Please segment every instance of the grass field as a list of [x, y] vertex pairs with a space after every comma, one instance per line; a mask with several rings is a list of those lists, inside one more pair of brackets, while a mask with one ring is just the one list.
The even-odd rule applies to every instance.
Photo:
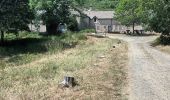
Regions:
[[[114, 40], [106, 38], [100, 38], [92, 37], [88, 36], [87, 38], [80, 34], [78, 35], [74, 34], [59, 38], [54, 36], [48, 37], [43, 38], [38, 36], [35, 41], [30, 43], [26, 42], [26, 44], [19, 44], [13, 45], [9, 45], [9, 47], [0, 47], [1, 52], [0, 63], [0, 100], [45, 100], [49, 99], [52, 100], [63, 99], [67, 100], [82, 99], [115, 99], [119, 100], [122, 99], [126, 99], [127, 95], [126, 91], [127, 79], [127, 51], [128, 49], [126, 43], [122, 42], [119, 44], [120, 40]], [[73, 88], [61, 88], [58, 84], [62, 81], [64, 76], [74, 76], [76, 79], [79, 85]], [[112, 48], [114, 44], [117, 48]], [[37, 39], [40, 39], [38, 43]]]

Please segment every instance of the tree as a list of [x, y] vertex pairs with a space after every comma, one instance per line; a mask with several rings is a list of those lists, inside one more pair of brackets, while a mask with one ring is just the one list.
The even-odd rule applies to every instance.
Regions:
[[[145, 18], [146, 25], [147, 23], [149, 27], [156, 32], [162, 33], [162, 35], [170, 35], [170, 1], [168, 0], [141, 0], [142, 4], [143, 15], [146, 15]], [[147, 21], [146, 19], [147, 17]]]
[[[60, 23], [67, 23], [65, 24], [69, 23], [70, 15], [71, 15], [70, 11], [70, 7], [71, 1], [69, 0], [33, 0], [29, 1], [31, 2], [30, 4], [33, 9], [37, 12], [43, 12], [39, 15], [41, 15], [41, 18], [46, 26], [47, 30], [48, 33], [51, 34], [56, 34], [57, 32], [57, 28]], [[34, 4], [35, 3], [37, 4]]]
[[86, 0], [73, 0], [74, 5], [76, 5], [80, 7], [82, 7], [86, 5], [84, 4], [88, 1]]
[[33, 16], [32, 12], [29, 7], [29, 1], [27, 0], [4, 0], [0, 1], [0, 27], [1, 39], [1, 43], [5, 42], [4, 41], [4, 34], [9, 31], [13, 30], [16, 34], [18, 31], [25, 30], [29, 30], [28, 24], [30, 23], [33, 18]]
[[133, 26], [133, 32], [134, 34], [134, 30], [135, 24], [140, 24], [141, 22], [141, 17], [142, 17], [140, 13], [139, 14], [140, 10], [140, 7], [139, 9], [140, 4], [140, 0], [120, 0], [119, 4], [118, 5], [115, 10], [116, 18], [119, 22], [122, 22], [120, 23], [128, 26], [131, 25]]
[[90, 7], [95, 10], [110, 10], [115, 8], [119, 2], [121, 0], [73, 0], [75, 4], [78, 4], [76, 5], [82, 8], [90, 8]]

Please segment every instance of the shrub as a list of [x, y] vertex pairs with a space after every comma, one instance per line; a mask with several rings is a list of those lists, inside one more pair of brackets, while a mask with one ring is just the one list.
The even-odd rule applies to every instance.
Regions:
[[160, 43], [164, 45], [170, 45], [170, 36], [166, 35], [161, 35], [160, 38]]
[[70, 31], [78, 31], [78, 23], [76, 19], [76, 17], [71, 17], [69, 22], [68, 26], [67, 26]]

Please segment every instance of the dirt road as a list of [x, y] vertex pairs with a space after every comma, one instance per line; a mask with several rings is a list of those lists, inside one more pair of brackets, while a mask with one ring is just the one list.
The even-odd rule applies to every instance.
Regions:
[[116, 38], [121, 39], [128, 42], [129, 44], [129, 53], [130, 61], [129, 65], [130, 65], [129, 71], [130, 87], [130, 100], [170, 100], [170, 55], [163, 53], [157, 50], [150, 46], [148, 42], [152, 41], [157, 37], [155, 36], [134, 37], [123, 35], [111, 35], [110, 38]]

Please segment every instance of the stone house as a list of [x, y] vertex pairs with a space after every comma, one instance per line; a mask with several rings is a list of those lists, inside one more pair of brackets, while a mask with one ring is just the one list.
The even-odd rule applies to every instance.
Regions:
[[122, 25], [117, 21], [114, 18], [114, 11], [83, 11], [83, 15], [81, 16], [77, 16], [77, 20], [79, 28], [79, 29], [83, 29], [92, 28], [96, 29], [97, 32], [120, 32], [127, 29], [128, 28]]
[[[127, 30], [132, 30], [132, 28], [131, 27], [127, 27], [123, 25], [122, 25], [117, 21], [114, 18], [115, 14], [114, 16], [114, 11], [84, 11], [80, 14], [77, 12], [72, 13], [76, 15], [77, 15], [77, 20], [79, 28], [79, 29], [83, 29], [92, 28], [96, 29], [96, 32], [106, 32], [110, 33], [115, 32], [121, 33]], [[143, 28], [140, 26], [135, 26], [135, 28], [140, 30]]]

